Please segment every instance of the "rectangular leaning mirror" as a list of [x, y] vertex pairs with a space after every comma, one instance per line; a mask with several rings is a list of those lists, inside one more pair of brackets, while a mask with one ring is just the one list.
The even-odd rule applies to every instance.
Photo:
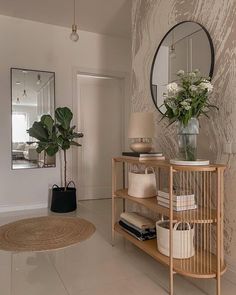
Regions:
[[12, 160], [12, 169], [42, 168], [49, 167], [55, 167], [56, 162], [55, 157], [50, 157], [43, 152], [39, 155], [36, 150], [38, 144], [33, 142], [36, 140], [28, 135], [27, 131], [32, 125], [34, 121], [38, 121], [43, 114], [50, 114], [54, 117], [55, 95], [55, 72], [50, 72], [15, 68], [11, 68], [11, 88], [12, 110], [12, 146], [11, 150]]

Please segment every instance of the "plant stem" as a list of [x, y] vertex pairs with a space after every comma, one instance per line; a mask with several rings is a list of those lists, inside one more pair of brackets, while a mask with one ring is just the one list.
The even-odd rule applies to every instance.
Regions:
[[67, 163], [66, 150], [62, 150], [64, 151], [64, 189], [66, 192], [67, 182], [67, 173], [66, 175], [67, 169]]
[[46, 161], [46, 152], [44, 150], [43, 155], [44, 159], [43, 160], [43, 167], [47, 166], [45, 165]]
[[187, 136], [184, 134], [183, 136], [184, 146], [185, 160], [189, 160], [188, 157], [188, 150], [187, 146], [188, 146]]

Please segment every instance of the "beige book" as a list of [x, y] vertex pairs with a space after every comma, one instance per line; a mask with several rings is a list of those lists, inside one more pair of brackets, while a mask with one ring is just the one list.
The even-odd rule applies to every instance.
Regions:
[[128, 222], [141, 229], [154, 228], [155, 228], [155, 222], [151, 219], [143, 216], [135, 212], [124, 212], [122, 213], [121, 213], [120, 217]]

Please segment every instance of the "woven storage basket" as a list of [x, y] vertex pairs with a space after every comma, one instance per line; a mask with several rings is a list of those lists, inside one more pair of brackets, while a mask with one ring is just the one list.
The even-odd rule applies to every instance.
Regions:
[[[190, 223], [185, 223], [179, 222], [174, 224], [173, 231], [173, 258], [184, 259], [192, 257], [195, 253], [194, 244], [194, 227], [191, 227]], [[160, 221], [156, 222], [157, 240], [157, 247], [160, 253], [164, 255], [169, 256], [169, 222], [168, 220], [166, 221]], [[187, 228], [183, 230], [182, 229], [178, 229], [179, 226], [183, 224], [187, 226]]]
[[141, 173], [129, 172], [128, 177], [128, 181], [129, 185], [128, 186], [128, 195], [138, 198], [147, 198], [152, 197], [157, 195], [156, 184], [156, 178], [155, 173], [153, 167], [151, 173], [148, 173], [148, 168], [145, 168], [145, 173]]

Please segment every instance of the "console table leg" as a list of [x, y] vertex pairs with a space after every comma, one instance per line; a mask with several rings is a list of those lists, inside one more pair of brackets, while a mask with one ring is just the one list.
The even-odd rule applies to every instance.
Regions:
[[217, 295], [220, 295], [221, 293], [221, 289], [220, 278], [217, 278]]
[[220, 200], [221, 194], [221, 171], [218, 167], [217, 172], [217, 215], [217, 225], [216, 240], [217, 264], [217, 270], [216, 274], [217, 288], [217, 295], [220, 295], [221, 293], [221, 251], [222, 253], [221, 245], [222, 247], [221, 239], [223, 239], [223, 237], [221, 237], [221, 198]]
[[10, 274], [10, 295], [13, 295], [13, 253], [11, 253], [11, 259]]
[[[123, 184], [122, 182], [123, 189], [125, 189], [125, 183], [126, 185], [125, 176], [125, 163], [124, 161], [122, 167], [122, 171], [123, 175], [122, 173], [123, 178], [122, 180]], [[126, 202], [124, 198], [123, 201], [123, 209], [122, 207], [123, 211], [124, 213], [126, 209]]]
[[115, 226], [116, 206], [115, 196], [116, 186], [116, 163], [114, 159], [112, 159], [112, 246], [114, 246], [115, 240], [115, 232], [114, 228]]
[[173, 295], [173, 287], [174, 289], [173, 282], [173, 241], [173, 198], [173, 169], [174, 168], [170, 167], [169, 174], [169, 220], [170, 218], [169, 223], [169, 267], [170, 271], [169, 284], [169, 294], [172, 295]]
[[112, 246], [114, 246], [115, 242], [115, 232], [114, 228], [115, 222], [115, 200], [113, 196], [112, 199]]

